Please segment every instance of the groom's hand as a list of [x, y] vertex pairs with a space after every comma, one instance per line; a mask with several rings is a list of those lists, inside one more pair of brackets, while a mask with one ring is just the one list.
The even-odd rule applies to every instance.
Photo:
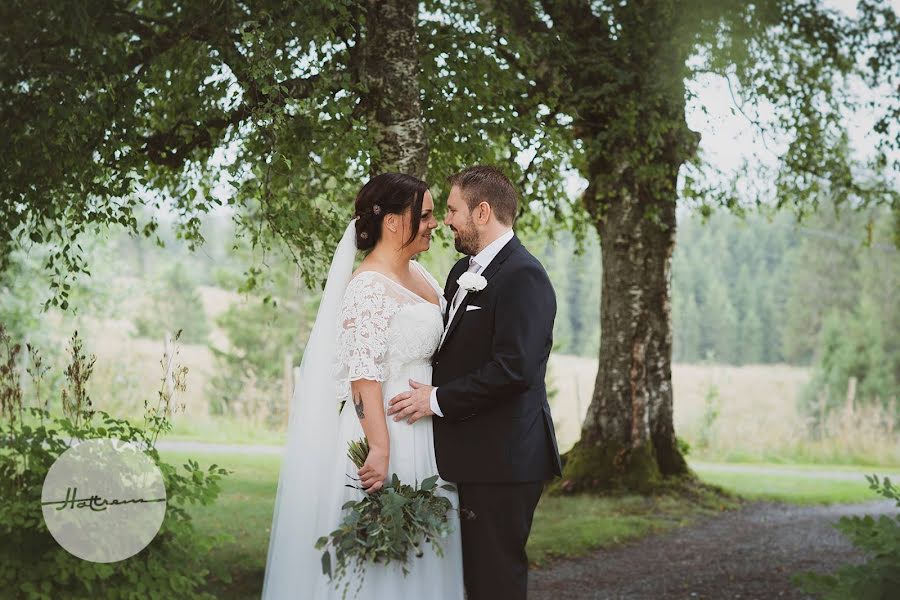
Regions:
[[430, 404], [430, 397], [433, 386], [417, 382], [409, 379], [409, 383], [413, 390], [399, 394], [389, 401], [388, 415], [394, 415], [394, 420], [398, 421], [405, 418], [410, 425], [425, 416], [430, 416], [434, 414], [431, 409]]

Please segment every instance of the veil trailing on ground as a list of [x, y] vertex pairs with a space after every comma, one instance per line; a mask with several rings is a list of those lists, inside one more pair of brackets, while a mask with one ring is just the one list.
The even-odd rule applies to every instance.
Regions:
[[286, 447], [282, 462], [272, 525], [262, 598], [269, 600], [279, 600], [302, 596], [321, 575], [321, 551], [315, 549], [314, 544], [319, 537], [330, 533], [329, 515], [333, 513], [340, 487], [333, 485], [343, 474], [339, 473], [338, 454], [333, 451], [339, 428], [339, 417], [335, 373], [337, 326], [343, 295], [352, 275], [356, 251], [354, 219], [347, 227], [333, 257], [317, 316], [299, 368], [294, 369], [294, 387], [291, 403]]

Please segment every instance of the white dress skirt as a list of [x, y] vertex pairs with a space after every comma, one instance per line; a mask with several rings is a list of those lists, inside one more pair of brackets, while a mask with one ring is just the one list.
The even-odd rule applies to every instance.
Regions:
[[[330, 513], [325, 519], [332, 526], [319, 534], [326, 535], [338, 527], [343, 517], [342, 505], [347, 501], [363, 499], [365, 492], [345, 485], [357, 485], [357, 468], [347, 456], [348, 442], [364, 438], [364, 433], [350, 397], [350, 380], [366, 379], [381, 381], [386, 414], [388, 401], [399, 393], [410, 390], [408, 380], [431, 384], [431, 359], [437, 348], [443, 331], [443, 311], [446, 305], [440, 285], [417, 263], [413, 263], [437, 292], [442, 306], [435, 305], [384, 275], [370, 271], [361, 272], [351, 280], [344, 295], [338, 327], [338, 399], [344, 403], [339, 422], [339, 433], [330, 451], [339, 453], [343, 467], [325, 493], [329, 498], [326, 504]], [[454, 509], [449, 515], [452, 534], [440, 541], [444, 556], [438, 556], [429, 543], [421, 546], [423, 557], [411, 555], [407, 564], [409, 572], [405, 576], [400, 564], [367, 564], [358, 598], [461, 600], [465, 598], [459, 513]], [[403, 483], [415, 485], [438, 473], [435, 458], [431, 417], [425, 417], [412, 424], [387, 416], [390, 450], [389, 474], [396, 474]], [[342, 598], [345, 582], [332, 582], [322, 574], [308, 590], [298, 590], [297, 597], [323, 599]], [[436, 487], [436, 493], [448, 498], [456, 510], [459, 505], [457, 492]], [[347, 598], [353, 598], [360, 583], [351, 568]]]

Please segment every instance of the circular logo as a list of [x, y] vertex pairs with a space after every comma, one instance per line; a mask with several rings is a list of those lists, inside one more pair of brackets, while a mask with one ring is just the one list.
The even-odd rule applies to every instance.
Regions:
[[49, 470], [43, 484], [41, 500], [43, 515], [48, 529], [57, 542], [70, 553], [85, 560], [101, 563], [110, 563], [124, 560], [138, 553], [152, 541], [158, 532], [165, 516], [167, 499], [163, 476], [153, 460], [134, 444], [111, 438], [101, 438], [79, 442], [59, 456]]

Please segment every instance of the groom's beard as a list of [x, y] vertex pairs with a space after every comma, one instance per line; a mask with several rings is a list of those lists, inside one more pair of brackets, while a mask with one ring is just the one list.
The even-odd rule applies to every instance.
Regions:
[[467, 229], [468, 230], [456, 229], [456, 235], [454, 239], [455, 249], [459, 252], [471, 256], [476, 256], [479, 245], [478, 233], [474, 228], [474, 224], [471, 220]]

